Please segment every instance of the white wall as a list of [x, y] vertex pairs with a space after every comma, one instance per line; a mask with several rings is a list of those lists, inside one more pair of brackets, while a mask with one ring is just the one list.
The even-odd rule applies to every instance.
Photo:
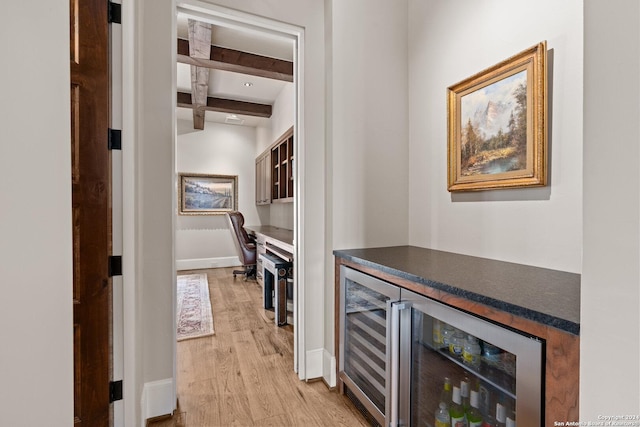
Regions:
[[[295, 124], [295, 85], [286, 83], [273, 105], [273, 113], [271, 119], [271, 142], [273, 143], [285, 133], [290, 128]], [[269, 207], [269, 224], [278, 227], [289, 229], [294, 229], [294, 203], [272, 203]]]
[[[281, 91], [274, 103], [270, 122], [271, 128], [256, 128], [258, 151], [256, 156], [262, 153], [276, 141], [289, 129], [295, 124], [295, 84], [286, 84]], [[292, 230], [294, 227], [294, 203], [272, 203], [274, 204], [258, 206], [258, 210], [262, 223]]]
[[[175, 96], [171, 89], [175, 76], [175, 64], [171, 56], [171, 46], [175, 46], [175, 35], [172, 35], [174, 8], [170, 0], [164, 2], [164, 8], [156, 0], [143, 0], [138, 3], [139, 10], [137, 54], [138, 133], [135, 140], [137, 151], [136, 177], [137, 181], [137, 283], [141, 328], [141, 352], [142, 380], [145, 386], [142, 400], [161, 394], [156, 384], [165, 384], [164, 394], [173, 395], [172, 382], [174, 378], [175, 354], [175, 302], [174, 218], [177, 207], [175, 201]], [[143, 417], [152, 417], [172, 412], [173, 407], [159, 407], [148, 400], [144, 408], [156, 408], [160, 413], [143, 413]], [[159, 400], [175, 402], [175, 396], [164, 396]]]
[[[238, 176], [238, 210], [243, 213], [246, 225], [259, 225], [260, 221], [255, 203], [255, 168], [256, 130], [252, 127], [206, 122], [204, 130], [194, 130], [190, 120], [177, 120], [177, 173], [232, 175]], [[208, 215], [204, 216], [178, 215], [176, 223], [176, 259], [178, 268], [208, 268], [214, 266], [228, 265], [227, 258], [238, 258], [227, 223], [226, 215]], [[192, 260], [204, 260], [199, 264], [194, 264]]]
[[0, 55], [7, 60], [0, 69], [0, 86], [4, 101], [0, 106], [0, 168], [3, 178], [0, 182], [0, 197], [2, 201], [0, 228], [0, 274], [3, 283], [0, 301], [1, 344], [0, 357], [0, 425], [23, 426], [41, 425], [68, 426], [73, 424], [72, 257], [70, 150], [69, 41], [69, 2], [65, 0], [38, 0], [6, 3], [0, 18]]
[[638, 167], [640, 156], [640, 6], [636, 0], [622, 0], [613, 2], [584, 1], [584, 36], [585, 44], [584, 67], [584, 256], [581, 296], [581, 349], [580, 406], [581, 421], [596, 421], [599, 415], [640, 414], [640, 313], [640, 175]]
[[271, 120], [271, 143], [275, 142], [280, 137], [295, 123], [295, 84], [289, 83], [284, 85], [273, 105]]
[[[327, 97], [329, 101], [327, 119], [328, 130], [327, 155], [331, 162], [327, 166], [327, 186], [331, 191], [328, 199], [327, 222], [330, 230], [326, 270], [328, 279], [325, 291], [325, 348], [331, 357], [334, 352], [334, 313], [332, 301], [334, 297], [332, 248], [345, 248], [385, 246], [408, 244], [408, 231], [409, 177], [407, 168], [409, 153], [408, 124], [407, 1], [374, 0], [331, 0], [327, 2], [327, 60], [329, 68]], [[325, 362], [325, 377], [331, 383], [331, 362], [327, 355]]]
[[269, 147], [273, 142], [271, 132], [271, 128], [269, 127], [259, 126], [261, 127], [256, 127], [256, 151], [255, 155], [256, 157]]
[[409, 153], [407, 93], [408, 89], [407, 48], [407, 2], [384, 0], [352, 0], [348, 1], [332, 1], [332, 44], [326, 48], [331, 49], [332, 61], [330, 95], [332, 99], [329, 112], [331, 124], [329, 142], [332, 162], [333, 248], [370, 247], [407, 243], [408, 224], [406, 211], [409, 199], [407, 161]]
[[[582, 105], [583, 43], [582, 0], [559, 1], [551, 0], [508, 2], [497, 0], [474, 2], [459, 0], [409, 0], [409, 65], [410, 153], [409, 244], [579, 273], [581, 269], [582, 225]], [[446, 88], [543, 40], [547, 40], [551, 73], [549, 80], [550, 185], [546, 187], [450, 194], [447, 190], [447, 129]]]

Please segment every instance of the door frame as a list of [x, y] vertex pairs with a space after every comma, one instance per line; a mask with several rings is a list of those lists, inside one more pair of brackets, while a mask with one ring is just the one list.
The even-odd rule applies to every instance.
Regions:
[[[123, 110], [123, 104], [122, 100], [123, 90], [122, 86], [123, 80], [122, 68], [123, 52], [123, 30], [122, 25], [114, 22], [109, 24], [109, 46], [111, 97], [110, 102], [110, 119], [109, 128], [122, 130]], [[124, 380], [124, 348], [123, 283], [123, 276], [117, 275], [112, 278], [112, 345], [111, 349], [112, 367], [111, 380], [115, 381]], [[111, 232], [112, 236], [112, 254], [121, 255], [123, 251], [123, 154], [121, 150], [111, 150], [111, 194], [112, 216]], [[124, 403], [121, 399], [112, 403], [113, 409], [113, 427], [126, 426], [124, 418]], [[115, 3], [122, 5], [122, 0], [111, 0]]]
[[138, 10], [135, 1], [122, 1], [122, 15], [129, 18], [123, 20], [121, 26], [121, 48], [122, 62], [121, 66], [122, 112], [121, 122], [122, 126], [122, 271], [122, 304], [123, 388], [124, 426], [144, 426], [146, 420], [141, 420], [141, 403], [139, 399], [141, 395], [142, 374], [140, 337], [141, 337], [137, 291], [137, 261], [136, 244], [138, 231], [136, 226], [137, 216], [137, 194], [136, 190], [137, 154], [136, 145], [137, 123], [136, 104], [137, 100], [136, 67], [137, 62], [136, 51]]
[[[294, 288], [296, 304], [294, 308], [294, 371], [298, 373], [299, 379], [306, 379], [306, 357], [304, 333], [304, 294], [304, 283], [300, 280], [304, 275], [304, 261], [303, 210], [304, 204], [302, 188], [304, 187], [304, 110], [304, 29], [298, 26], [204, 2], [197, 0], [176, 0], [176, 12], [184, 13], [214, 24], [228, 27], [254, 31], [270, 36], [289, 39], [294, 41], [294, 77], [295, 93], [294, 108], [295, 112], [294, 133], [294, 151], [296, 155], [296, 167], [294, 171], [295, 192], [294, 203], [294, 257], [296, 264], [294, 271]], [[172, 31], [172, 40], [177, 40], [176, 27], [175, 22]], [[176, 80], [174, 75], [172, 90], [173, 95], [177, 91]], [[173, 49], [173, 63], [176, 63], [176, 49]], [[176, 305], [174, 292], [174, 307]]]
[[[138, 36], [138, 8], [135, 1], [122, 1], [122, 15], [129, 18], [122, 21], [122, 204], [123, 314], [123, 365], [124, 425], [145, 425], [139, 399], [142, 391], [141, 340], [142, 335], [139, 308], [137, 265], [138, 258], [137, 249], [138, 230], [137, 225], [137, 167], [138, 161], [136, 145], [137, 123], [137, 83], [136, 79], [138, 64], [136, 40]], [[304, 83], [304, 28], [297, 26], [216, 5], [195, 0], [171, 0], [173, 10], [177, 12], [177, 6], [187, 9], [192, 13], [199, 13], [237, 25], [247, 26], [263, 32], [288, 37], [294, 39], [294, 78], [296, 98], [295, 103], [294, 148], [296, 154], [294, 212], [294, 235], [296, 267], [294, 274], [294, 287], [297, 291], [296, 326], [294, 337], [294, 359], [295, 369], [301, 381], [307, 379], [305, 336], [305, 292], [303, 279], [305, 270], [304, 231], [304, 172], [305, 168]], [[173, 349], [174, 369], [174, 399], [175, 403], [176, 353], [177, 344], [174, 339]], [[176, 43], [176, 24], [172, 28], [172, 43]], [[172, 62], [176, 64], [176, 50], [174, 45], [172, 51]], [[176, 297], [174, 288], [173, 293], [173, 307], [175, 320]], [[176, 80], [174, 75], [172, 91], [174, 98], [176, 93]], [[174, 201], [177, 195], [174, 187]], [[175, 119], [173, 125], [175, 134]]]

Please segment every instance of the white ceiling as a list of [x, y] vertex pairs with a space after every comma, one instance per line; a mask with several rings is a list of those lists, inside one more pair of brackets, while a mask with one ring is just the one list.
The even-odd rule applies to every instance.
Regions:
[[[209, 78], [208, 96], [273, 105], [278, 95], [285, 86], [293, 83], [225, 71], [211, 69]], [[222, 47], [285, 60], [293, 61], [293, 40], [264, 35], [251, 31], [212, 25], [212, 40], [211, 44]], [[190, 65], [177, 63], [177, 91], [191, 93]], [[244, 115], [237, 115], [244, 126], [262, 126], [269, 127], [270, 119]], [[177, 33], [179, 38], [188, 39], [188, 17], [182, 13], [177, 15]], [[205, 112], [205, 121], [225, 123], [229, 114], [210, 111]], [[193, 114], [191, 109], [177, 107], [177, 119], [193, 120]], [[235, 124], [239, 124], [238, 120], [232, 120]], [[252, 86], [245, 85], [248, 81]]]

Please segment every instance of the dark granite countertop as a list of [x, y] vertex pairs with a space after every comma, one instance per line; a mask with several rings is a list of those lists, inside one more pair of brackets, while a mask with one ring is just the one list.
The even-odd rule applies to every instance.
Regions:
[[547, 325], [578, 335], [580, 327], [580, 274], [571, 273], [488, 259], [410, 246], [399, 246], [365, 249], [337, 250], [333, 252], [335, 256], [440, 290]]

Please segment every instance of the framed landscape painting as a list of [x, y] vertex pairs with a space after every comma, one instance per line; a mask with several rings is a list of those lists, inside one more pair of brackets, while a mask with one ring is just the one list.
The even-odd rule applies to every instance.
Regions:
[[237, 210], [237, 176], [223, 175], [193, 174], [179, 173], [179, 214], [184, 215], [206, 215], [223, 214], [227, 212]]
[[547, 91], [546, 42], [542, 42], [494, 66], [448, 88], [448, 190], [452, 192], [534, 186], [544, 186], [547, 182]]

